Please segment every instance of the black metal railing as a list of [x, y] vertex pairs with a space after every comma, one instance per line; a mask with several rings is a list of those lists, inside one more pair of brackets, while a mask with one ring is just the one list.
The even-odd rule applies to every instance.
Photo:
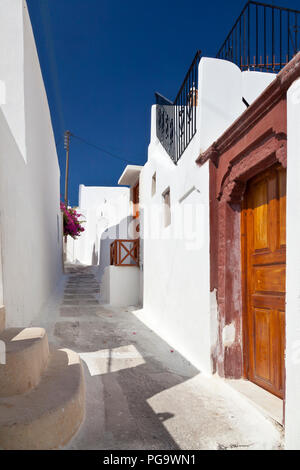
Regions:
[[183, 153], [188, 146], [195, 134], [197, 129], [196, 116], [196, 110], [198, 99], [198, 68], [202, 52], [198, 51], [195, 56], [176, 97], [173, 102], [164, 97], [158, 93], [155, 94], [156, 98], [156, 134], [161, 143], [176, 165]]
[[249, 1], [245, 6], [230, 32], [224, 42], [216, 57], [234, 62], [243, 70], [254, 70], [270, 72], [277, 72], [283, 68], [293, 57], [299, 51], [300, 45], [300, 11], [276, 6], [253, 1]]

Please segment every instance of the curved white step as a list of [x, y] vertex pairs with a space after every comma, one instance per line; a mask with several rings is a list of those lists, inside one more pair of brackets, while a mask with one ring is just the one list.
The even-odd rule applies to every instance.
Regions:
[[38, 386], [28, 394], [0, 399], [0, 448], [7, 450], [34, 450], [55, 449], [65, 445], [77, 431], [84, 417], [85, 401], [85, 391], [82, 365], [78, 354], [70, 350], [64, 349], [51, 352], [47, 369], [44, 373]]
[[6, 364], [0, 364], [0, 397], [4, 397], [9, 396], [23, 394], [36, 387], [40, 381], [41, 376], [47, 365], [49, 354], [49, 347], [46, 333], [43, 328], [10, 328], [3, 331], [0, 335], [0, 340], [5, 344], [5, 356]]

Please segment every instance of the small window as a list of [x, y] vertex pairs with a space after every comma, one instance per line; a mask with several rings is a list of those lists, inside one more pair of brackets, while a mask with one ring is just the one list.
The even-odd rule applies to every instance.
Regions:
[[152, 189], [151, 191], [153, 197], [156, 193], [156, 171], [152, 177]]
[[164, 226], [166, 227], [170, 225], [171, 223], [171, 215], [170, 196], [170, 188], [169, 188], [163, 193], [164, 211]]

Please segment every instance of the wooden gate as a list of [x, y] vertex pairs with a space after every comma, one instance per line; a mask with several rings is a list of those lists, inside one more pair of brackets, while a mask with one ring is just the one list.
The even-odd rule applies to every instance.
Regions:
[[117, 266], [139, 266], [139, 239], [123, 240], [117, 239], [110, 245], [110, 264]]

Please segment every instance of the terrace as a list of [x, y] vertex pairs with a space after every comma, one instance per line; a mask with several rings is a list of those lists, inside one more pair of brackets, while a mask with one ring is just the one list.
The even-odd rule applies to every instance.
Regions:
[[[234, 63], [243, 71], [252, 71], [278, 73], [295, 55], [299, 51], [300, 11], [266, 4], [258, 2], [248, 1], [226, 38], [215, 58], [226, 60]], [[174, 163], [177, 164], [186, 149], [197, 132], [197, 125], [198, 85], [198, 70], [202, 52], [198, 50], [173, 102], [159, 93], [155, 93], [156, 101], [156, 131], [157, 137]]]

